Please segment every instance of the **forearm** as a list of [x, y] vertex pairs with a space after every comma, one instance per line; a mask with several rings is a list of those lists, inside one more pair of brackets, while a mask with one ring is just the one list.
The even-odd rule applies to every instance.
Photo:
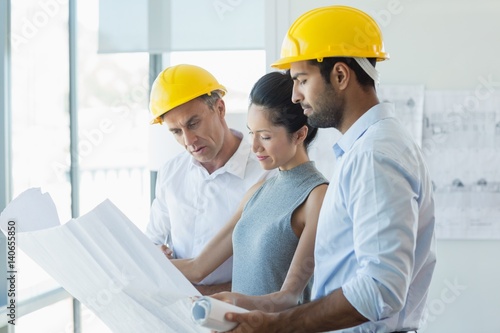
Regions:
[[212, 285], [194, 285], [197, 290], [203, 295], [210, 295], [226, 291], [231, 291], [232, 284], [231, 282], [227, 282], [227, 283]]
[[250, 310], [259, 310], [265, 312], [277, 312], [285, 310], [297, 305], [299, 298], [298, 296], [284, 291], [282, 291], [260, 296], [250, 296], [241, 294], [233, 293], [228, 294], [230, 295], [234, 295], [234, 299], [232, 299], [235, 305]]
[[171, 262], [189, 281], [193, 283], [197, 283], [201, 281], [206, 275], [205, 276], [198, 271], [197, 266], [194, 259], [172, 259]]
[[275, 325], [276, 329], [271, 332], [285, 332], [289, 333], [302, 332], [319, 332], [342, 329], [359, 325], [367, 321], [346, 299], [341, 289], [337, 289], [327, 296], [319, 300], [302, 305], [278, 314], [275, 321]]

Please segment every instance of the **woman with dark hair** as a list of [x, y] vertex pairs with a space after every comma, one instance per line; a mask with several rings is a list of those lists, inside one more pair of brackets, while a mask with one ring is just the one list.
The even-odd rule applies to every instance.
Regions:
[[251, 92], [247, 121], [253, 151], [265, 170], [279, 169], [276, 176], [256, 185], [247, 192], [234, 216], [195, 259], [171, 260], [192, 283], [200, 281], [226, 260], [233, 255], [233, 269], [232, 292], [216, 293], [215, 298], [223, 299], [243, 308], [270, 311], [279, 311], [308, 301], [308, 284], [314, 269], [314, 245], [318, 216], [327, 186], [327, 181], [308, 158], [307, 147], [315, 137], [317, 129], [309, 126], [301, 106], [291, 101], [293, 82], [288, 73], [274, 72], [265, 75], [257, 81]]

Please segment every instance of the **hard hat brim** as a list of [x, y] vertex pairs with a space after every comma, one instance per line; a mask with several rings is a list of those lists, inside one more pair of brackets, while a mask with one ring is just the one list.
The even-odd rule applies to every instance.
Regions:
[[[292, 63], [296, 62], [312, 60], [318, 60], [330, 57], [345, 57], [347, 58], [354, 57], [373, 58], [373, 55], [364, 56], [362, 55], [334, 55], [328, 54], [328, 55], [312, 57], [288, 57], [282, 58], [278, 60], [271, 64], [271, 67], [282, 70], [286, 70], [290, 69]], [[375, 57], [377, 61], [382, 61], [389, 60], [391, 56], [387, 53], [383, 53], [381, 52]]]

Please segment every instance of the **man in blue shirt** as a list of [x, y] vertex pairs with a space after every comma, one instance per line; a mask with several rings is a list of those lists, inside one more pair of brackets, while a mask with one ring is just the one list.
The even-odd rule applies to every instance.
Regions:
[[372, 332], [408, 332], [417, 330], [422, 319], [427, 295], [435, 264], [434, 205], [431, 180], [419, 147], [394, 116], [393, 105], [380, 103], [375, 92], [379, 77], [374, 63], [390, 58], [385, 51], [380, 29], [370, 16], [354, 8], [343, 6], [331, 6], [312, 10], [299, 17], [290, 28], [282, 46], [281, 57], [273, 66], [279, 69], [289, 69], [294, 82], [293, 101], [301, 104], [313, 127], [336, 127], [344, 136], [332, 147], [337, 160], [331, 184], [324, 199], [319, 219], [315, 250], [315, 264], [313, 294], [314, 301], [279, 313], [250, 312], [246, 314], [227, 314], [226, 319], [240, 323], [234, 332]]

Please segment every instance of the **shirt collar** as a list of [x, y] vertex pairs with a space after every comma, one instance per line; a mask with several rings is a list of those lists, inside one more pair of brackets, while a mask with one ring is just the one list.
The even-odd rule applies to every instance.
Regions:
[[390, 103], [381, 103], [372, 107], [359, 118], [344, 134], [333, 147], [334, 152], [337, 159], [350, 149], [354, 144], [366, 131], [370, 126], [383, 119], [391, 117], [394, 117], [394, 105]]
[[[233, 155], [229, 159], [226, 164], [209, 175], [209, 177], [214, 178], [218, 175], [227, 172], [232, 174], [242, 179], [244, 179], [247, 163], [248, 158], [251, 152], [251, 147], [249, 143], [243, 138], [243, 134], [241, 132], [231, 129], [231, 132], [239, 138], [242, 139], [237, 149]], [[201, 168], [208, 174], [203, 166], [193, 157], [191, 157], [191, 163], [192, 167], [196, 167]]]

